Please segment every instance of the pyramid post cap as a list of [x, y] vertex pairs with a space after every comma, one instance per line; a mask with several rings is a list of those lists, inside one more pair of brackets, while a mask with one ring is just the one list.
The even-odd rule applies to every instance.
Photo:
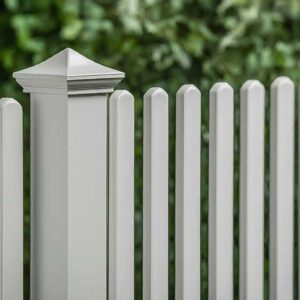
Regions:
[[69, 48], [66, 48], [57, 54], [37, 65], [13, 73], [13, 76], [24, 89], [24, 92], [63, 93], [74, 94], [82, 94], [101, 93], [112, 92], [114, 87], [125, 77], [124, 73], [107, 67], [100, 64], [96, 63], [80, 54], [74, 50]]

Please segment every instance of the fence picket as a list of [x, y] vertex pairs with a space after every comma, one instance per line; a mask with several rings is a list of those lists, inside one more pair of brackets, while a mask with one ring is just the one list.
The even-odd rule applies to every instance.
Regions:
[[23, 300], [23, 180], [22, 121], [22, 109], [19, 103], [13, 99], [5, 98], [0, 101], [0, 221], [1, 219], [0, 238], [0, 298], [3, 300], [18, 299]]
[[134, 299], [134, 100], [132, 95], [126, 91], [117, 91], [112, 94], [109, 103], [109, 166], [109, 300]]
[[176, 299], [180, 300], [183, 299], [187, 300], [200, 299], [200, 147], [201, 133], [200, 129], [201, 123], [200, 91], [194, 85], [184, 85], [179, 89], [176, 99]]
[[270, 128], [271, 132], [270, 149], [270, 299], [293, 299], [293, 242], [294, 186], [294, 89], [294, 85], [290, 79], [286, 77], [280, 77], [273, 82], [271, 88], [271, 121]]
[[143, 193], [143, 217], [144, 223], [143, 228], [144, 232], [143, 237], [143, 300], [168, 299], [168, 96], [165, 91], [160, 88], [152, 88], [144, 95], [144, 155], [143, 178], [144, 182]]
[[241, 87], [240, 113], [241, 111], [240, 121], [240, 217], [240, 299], [250, 300], [254, 299], [258, 300], [263, 299], [263, 254], [264, 212], [264, 87], [259, 81], [253, 80], [249, 80]]
[[233, 298], [233, 147], [234, 125], [233, 89], [226, 83], [217, 83], [212, 88], [210, 92], [210, 133], [209, 156], [209, 299], [217, 299], [228, 300]]

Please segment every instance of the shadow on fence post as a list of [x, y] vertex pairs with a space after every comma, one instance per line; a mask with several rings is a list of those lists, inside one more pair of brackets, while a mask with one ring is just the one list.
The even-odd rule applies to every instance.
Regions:
[[124, 76], [124, 73], [97, 64], [71, 49], [65, 49], [56, 55], [36, 66], [14, 73], [17, 82], [24, 88], [24, 92], [30, 93], [31, 103], [31, 173], [32, 179], [31, 216], [31, 300], [99, 299], [106, 299], [107, 277], [107, 236], [106, 204], [107, 200], [107, 103], [108, 95]]

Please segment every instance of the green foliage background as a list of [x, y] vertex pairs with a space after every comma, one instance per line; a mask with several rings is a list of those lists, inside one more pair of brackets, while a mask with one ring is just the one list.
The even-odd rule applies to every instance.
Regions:
[[[193, 83], [201, 89], [203, 97], [202, 112], [202, 192], [201, 213], [202, 217], [201, 246], [201, 284], [202, 299], [207, 299], [208, 277], [207, 215], [208, 205], [208, 92], [213, 83], [220, 80], [229, 82], [237, 92], [243, 82], [248, 79], [255, 78], [261, 80], [267, 88], [276, 76], [286, 75], [298, 82], [300, 71], [300, 33], [299, 4], [297, 0], [287, 1], [205, 0], [20, 0], [1, 0], [0, 5], [0, 77], [1, 81], [0, 88], [1, 96], [16, 97], [22, 104], [24, 109], [25, 159], [25, 243], [25, 281], [26, 299], [29, 299], [29, 223], [30, 206], [29, 197], [30, 190], [29, 167], [29, 103], [28, 96], [23, 94], [11, 76], [12, 72], [38, 63], [66, 47], [71, 47], [97, 62], [125, 72], [127, 77], [119, 87], [129, 89], [136, 96], [136, 136], [135, 225], [136, 299], [142, 299], [142, 125], [142, 95], [151, 86], [161, 86], [170, 94], [170, 284], [170, 299], [174, 299], [174, 223], [175, 171], [174, 156], [175, 144], [174, 133], [175, 95], [178, 88], [185, 83]], [[234, 262], [235, 266], [234, 281], [235, 298], [238, 298], [238, 185], [239, 162], [236, 154], [235, 163], [235, 241]], [[265, 233], [265, 296], [268, 297], [268, 213], [266, 210]], [[266, 196], [265, 206], [268, 207], [268, 117], [266, 123]], [[236, 128], [235, 151], [238, 155], [239, 110], [236, 105]], [[269, 108], [267, 99], [266, 107], [267, 113]], [[298, 291], [295, 287], [295, 298]], [[297, 274], [295, 266], [295, 278]]]

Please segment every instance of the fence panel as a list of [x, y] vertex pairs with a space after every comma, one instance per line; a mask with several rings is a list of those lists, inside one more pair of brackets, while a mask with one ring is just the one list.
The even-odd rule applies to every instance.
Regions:
[[294, 85], [290, 79], [285, 77], [279, 77], [273, 83], [271, 89], [271, 121], [270, 128], [271, 132], [270, 149], [270, 299], [293, 299], [293, 250], [294, 246], [293, 242], [294, 188]]
[[259, 81], [253, 80], [249, 80], [241, 87], [240, 112], [240, 222], [240, 226], [239, 230], [240, 234], [240, 299], [250, 300], [254, 299], [258, 300], [263, 299], [263, 264], [264, 254], [263, 250], [264, 217], [264, 87]]
[[143, 300], [168, 299], [168, 97], [164, 90], [157, 88], [152, 88], [144, 95], [144, 153], [143, 178], [144, 182], [143, 193], [143, 218], [144, 222], [143, 227], [144, 232], [143, 237]]
[[0, 241], [0, 297], [2, 300], [23, 299], [23, 165], [22, 114], [22, 109], [19, 103], [12, 99], [5, 98], [0, 101], [0, 218], [1, 222], [0, 233], [1, 236]]
[[111, 96], [109, 102], [109, 300], [134, 299], [134, 100], [132, 95], [126, 91], [116, 91]]
[[233, 298], [233, 147], [234, 125], [233, 89], [226, 83], [216, 83], [210, 91], [210, 123], [209, 127], [210, 133], [209, 156], [209, 299], [216, 299], [229, 300]]
[[176, 99], [176, 299], [186, 299], [184, 300], [200, 299], [200, 169], [201, 119], [200, 92], [194, 85], [184, 85], [179, 89]]
[[[31, 97], [31, 296], [32, 300], [99, 299], [117, 300], [122, 299], [134, 299], [134, 98], [128, 91], [117, 91], [108, 99], [108, 95], [124, 77], [124, 73], [95, 63], [71, 49], [67, 48], [51, 58], [35, 66], [13, 73], [16, 80]], [[143, 300], [168, 300], [168, 184], [169, 178], [168, 95], [161, 88], [152, 88], [144, 95], [143, 181]], [[271, 88], [270, 157], [270, 256], [270, 299], [293, 299], [294, 272], [294, 140], [295, 88], [290, 78], [280, 77], [274, 81]], [[216, 83], [210, 91], [209, 196], [209, 299], [233, 300], [233, 232], [234, 126], [234, 96], [232, 88], [226, 83]], [[176, 300], [192, 300], [200, 298], [200, 200], [201, 98], [200, 92], [194, 85], [185, 85], [177, 92], [176, 109]], [[241, 90], [240, 143], [240, 282], [240, 299], [263, 299], [264, 195], [264, 87], [257, 80], [245, 82]], [[22, 109], [16, 101], [6, 98], [0, 102], [0, 299], [23, 299], [22, 242], [23, 215], [22, 190]], [[110, 249], [107, 256], [107, 240]]]

